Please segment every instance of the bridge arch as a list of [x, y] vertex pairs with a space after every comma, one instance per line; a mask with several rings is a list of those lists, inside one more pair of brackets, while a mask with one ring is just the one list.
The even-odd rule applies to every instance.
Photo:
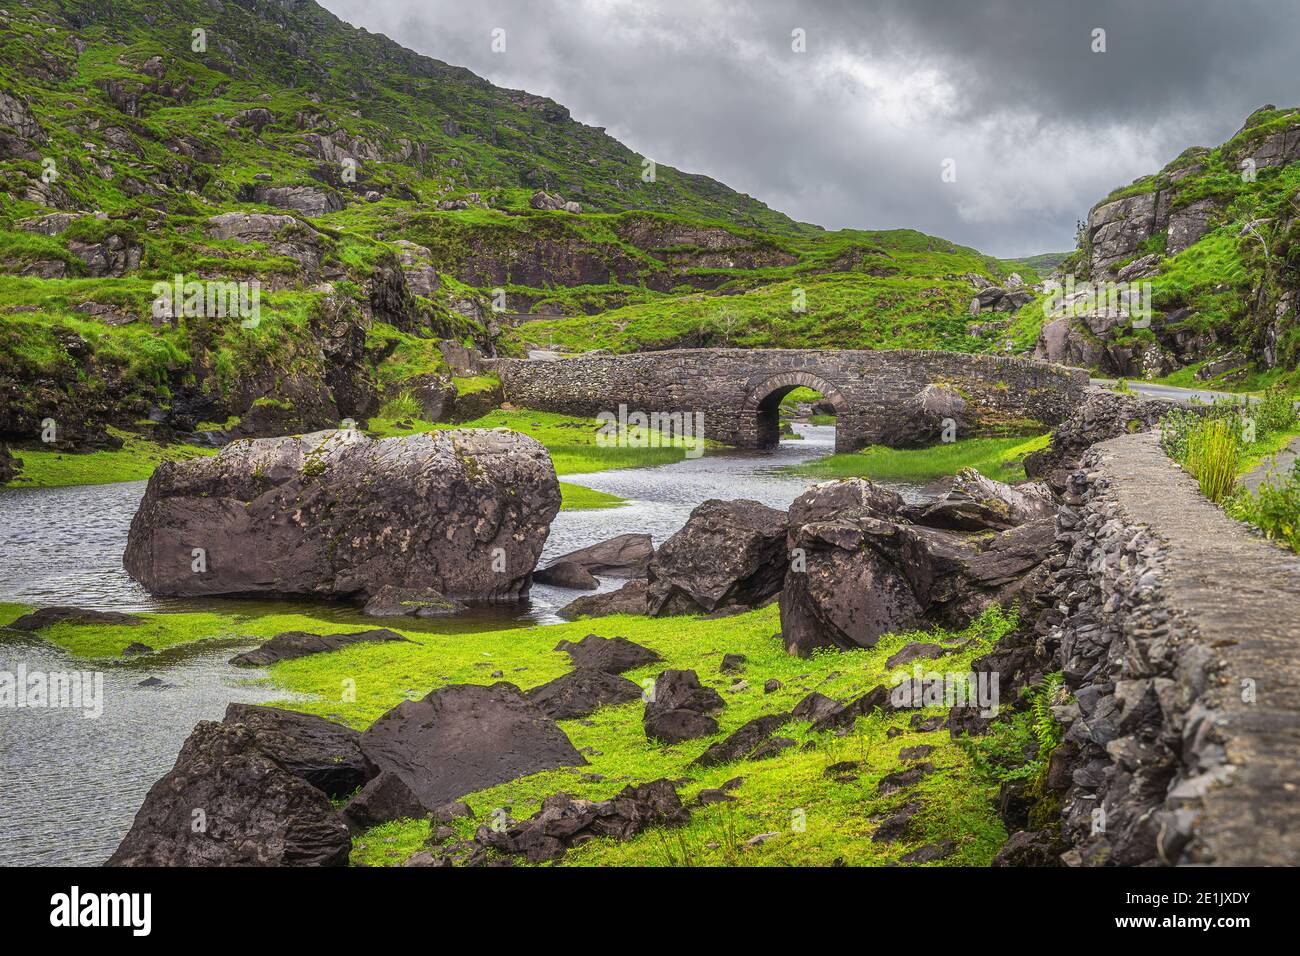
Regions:
[[742, 414], [747, 417], [754, 416], [755, 444], [757, 448], [771, 448], [779, 444], [780, 436], [779, 409], [781, 401], [790, 392], [799, 387], [806, 387], [818, 392], [834, 406], [837, 421], [849, 407], [846, 399], [837, 387], [819, 376], [803, 370], [795, 370], [770, 375], [748, 389], [742, 408]]

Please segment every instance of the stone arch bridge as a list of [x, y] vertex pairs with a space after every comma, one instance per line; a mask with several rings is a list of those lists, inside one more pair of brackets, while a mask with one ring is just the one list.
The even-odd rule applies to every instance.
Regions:
[[684, 349], [615, 355], [597, 354], [549, 361], [504, 359], [497, 363], [506, 401], [524, 407], [584, 416], [618, 412], [620, 404], [644, 413], [702, 412], [707, 438], [740, 448], [769, 448], [779, 441], [778, 405], [783, 397], [799, 385], [819, 391], [836, 409], [836, 450], [850, 451], [868, 444], [898, 444], [898, 437], [914, 429], [920, 391], [930, 385], [944, 386], [960, 394], [967, 405], [962, 418], [970, 432], [992, 432], [1035, 424], [1053, 427], [1080, 403], [1089, 379], [1085, 371], [1029, 359], [935, 351]]

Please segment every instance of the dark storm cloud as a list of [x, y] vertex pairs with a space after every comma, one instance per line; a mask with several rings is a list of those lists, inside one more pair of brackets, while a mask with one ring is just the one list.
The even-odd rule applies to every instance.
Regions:
[[[690, 171], [706, 173], [793, 216], [829, 227], [916, 228], [1004, 256], [1070, 248], [1075, 220], [1110, 189], [1159, 167], [1190, 145], [1217, 143], [1235, 131], [1249, 112], [1260, 104], [1300, 105], [1295, 57], [1300, 7], [1285, 0], [1130, 0], [1126, 3], [1087, 0], [608, 0], [324, 0], [342, 18], [441, 60], [467, 67], [499, 85], [545, 94], [650, 158]], [[491, 30], [506, 30], [506, 52], [491, 51]], [[791, 32], [806, 30], [807, 52], [793, 53]], [[1106, 53], [1092, 53], [1093, 30], [1105, 29]], [[956, 182], [940, 180], [945, 160], [955, 162]]]

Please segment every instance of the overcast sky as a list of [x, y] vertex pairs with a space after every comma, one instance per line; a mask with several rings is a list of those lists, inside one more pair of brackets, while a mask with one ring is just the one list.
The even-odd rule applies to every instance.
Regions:
[[[547, 95], [650, 159], [711, 176], [798, 219], [833, 228], [916, 228], [1004, 257], [1072, 248], [1075, 221], [1111, 189], [1155, 170], [1190, 145], [1215, 145], [1233, 133], [1252, 109], [1265, 103], [1300, 106], [1300, 3], [1282, 0], [575, 0], [321, 0], [335, 15], [432, 57], [469, 68], [497, 85]], [[492, 30], [505, 29], [505, 53], [492, 52]], [[794, 30], [805, 31], [806, 52], [792, 50]], [[1093, 52], [1096, 29], [1105, 30], [1105, 52]], [[954, 160], [955, 182], [942, 181], [945, 161]]]

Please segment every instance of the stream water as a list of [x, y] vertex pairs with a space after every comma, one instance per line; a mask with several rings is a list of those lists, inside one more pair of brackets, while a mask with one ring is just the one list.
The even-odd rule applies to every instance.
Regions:
[[[94, 720], [71, 708], [0, 708], [0, 864], [98, 864], [108, 857], [124, 835], [151, 784], [172, 767], [182, 742], [199, 719], [220, 719], [228, 702], [283, 699], [285, 693], [255, 682], [263, 674], [229, 667], [232, 646], [206, 643], [149, 656], [147, 661], [78, 661], [38, 639], [0, 630], [0, 672], [63, 672], [93, 668], [103, 674], [103, 713]], [[0, 600], [42, 606], [59, 604], [118, 611], [170, 611], [216, 609], [254, 614], [304, 610], [337, 622], [372, 622], [345, 605], [278, 601], [154, 599], [126, 575], [120, 564], [130, 522], [144, 489], [144, 482], [66, 488], [0, 490]], [[750, 498], [784, 510], [812, 480], [782, 471], [783, 467], [832, 453], [833, 427], [798, 425], [802, 440], [785, 442], [771, 452], [723, 453], [654, 468], [618, 470], [564, 478], [630, 500], [620, 508], [560, 513], [553, 523], [541, 565], [561, 554], [627, 532], [649, 532], [657, 544], [681, 527], [694, 507], [711, 498]], [[580, 593], [535, 585], [528, 604], [476, 612], [471, 618], [429, 626], [461, 629], [555, 622], [555, 611]], [[138, 686], [147, 677], [160, 677], [163, 686]], [[621, 581], [607, 580], [601, 589], [621, 586]]]

